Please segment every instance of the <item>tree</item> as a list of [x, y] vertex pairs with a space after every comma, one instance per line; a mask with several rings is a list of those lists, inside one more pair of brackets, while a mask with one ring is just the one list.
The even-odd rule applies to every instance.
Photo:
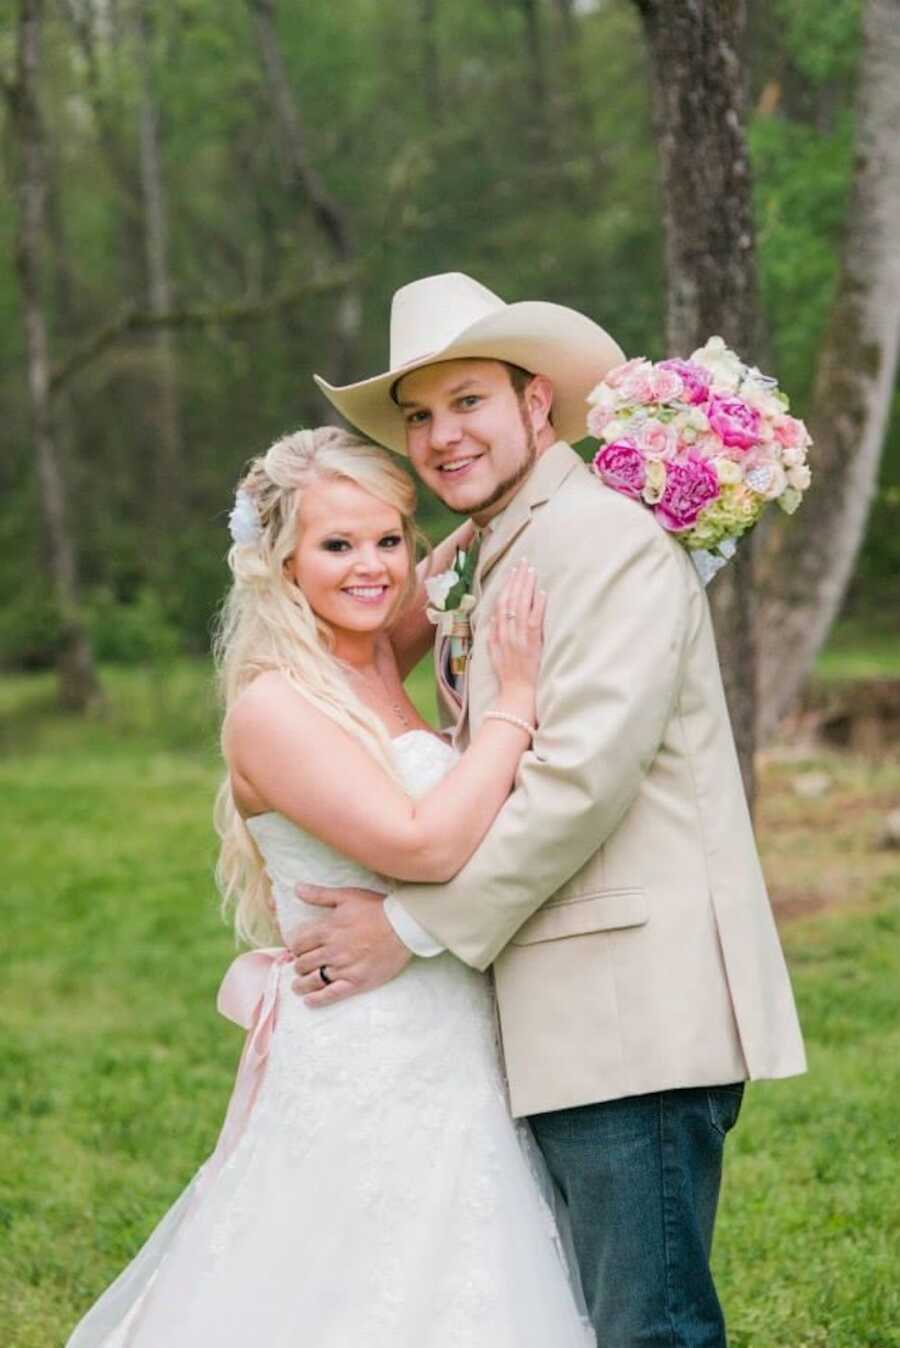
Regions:
[[79, 612], [77, 557], [69, 527], [66, 491], [51, 414], [48, 326], [45, 311], [44, 260], [47, 244], [46, 191], [46, 145], [39, 99], [39, 78], [41, 69], [43, 0], [20, 0], [15, 78], [6, 90], [17, 152], [16, 272], [19, 280], [27, 357], [29, 401], [42, 507], [47, 539], [47, 561], [60, 619], [60, 639], [58, 663], [60, 701], [67, 709], [84, 710], [99, 698], [100, 691], [87, 634]]
[[[275, 0], [248, 0], [252, 14], [261, 58], [278, 130], [285, 152], [291, 184], [296, 194], [308, 204], [317, 227], [339, 267], [355, 262], [356, 253], [346, 212], [330, 193], [309, 155], [305, 130], [275, 27]], [[353, 376], [354, 356], [361, 323], [361, 304], [356, 285], [350, 281], [336, 304], [332, 358], [329, 362], [336, 383], [348, 382]]]
[[[749, 152], [746, 137], [746, 92], [742, 52], [746, 18], [743, 0], [699, 0], [687, 6], [664, 0], [635, 0], [643, 20], [650, 55], [656, 136], [662, 185], [666, 278], [666, 350], [684, 356], [718, 333], [747, 360], [757, 357], [761, 334]], [[711, 592], [723, 676], [748, 799], [753, 800], [753, 760], [755, 724], [754, 645], [750, 617], [753, 595], [752, 548], [745, 538], [733, 563], [718, 577]]]
[[[167, 212], [161, 148], [160, 113], [154, 76], [153, 18], [149, 0], [140, 0], [136, 15], [136, 33], [141, 79], [139, 118], [140, 177], [143, 203], [143, 226], [149, 312], [156, 317], [166, 314], [172, 309], [172, 290], [169, 270]], [[157, 458], [156, 511], [160, 523], [180, 513], [184, 498], [184, 467], [182, 459], [175, 348], [172, 331], [161, 325], [153, 332], [152, 339], [157, 368], [159, 441]], [[167, 533], [160, 527], [159, 538], [160, 544]]]
[[863, 41], [857, 88], [854, 164], [838, 285], [818, 358], [809, 425], [815, 444], [812, 460], [814, 480], [800, 513], [768, 537], [760, 568], [760, 733], [767, 737], [792, 705], [840, 607], [861, 543], [875, 487], [897, 373], [900, 326], [900, 125], [900, 0], [866, 0], [863, 10]]

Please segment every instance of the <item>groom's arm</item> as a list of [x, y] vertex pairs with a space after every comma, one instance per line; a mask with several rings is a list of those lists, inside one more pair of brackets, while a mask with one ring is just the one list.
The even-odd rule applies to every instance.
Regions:
[[405, 884], [395, 889], [391, 902], [392, 925], [411, 950], [416, 948], [397, 914], [409, 917], [435, 941], [475, 968], [487, 968], [523, 922], [572, 876], [609, 837], [631, 805], [658, 750], [677, 695], [688, 629], [690, 573], [685, 558], [644, 514], [627, 520], [628, 531], [611, 547], [582, 521], [575, 522], [563, 555], [557, 551], [548, 569], [538, 562], [541, 582], [549, 594], [538, 706], [539, 731], [532, 750], [522, 760], [515, 789], [479, 849], [455, 878], [446, 884]]

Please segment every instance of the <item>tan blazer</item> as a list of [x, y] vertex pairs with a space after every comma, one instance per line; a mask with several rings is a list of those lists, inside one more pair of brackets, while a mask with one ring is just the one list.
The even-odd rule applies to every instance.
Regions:
[[523, 1115], [664, 1089], [793, 1075], [806, 1067], [792, 993], [759, 864], [723, 693], [707, 599], [686, 553], [641, 506], [604, 487], [566, 443], [558, 442], [542, 455], [524, 487], [485, 535], [475, 581], [474, 639], [462, 709], [439, 674], [443, 702], [461, 748], [498, 693], [486, 643], [486, 623], [504, 571], [523, 556], [535, 565], [548, 598], [536, 741], [522, 761], [514, 791], [470, 863], [447, 885], [401, 884], [395, 896], [424, 927], [465, 962], [482, 970], [493, 964], [513, 1112]]

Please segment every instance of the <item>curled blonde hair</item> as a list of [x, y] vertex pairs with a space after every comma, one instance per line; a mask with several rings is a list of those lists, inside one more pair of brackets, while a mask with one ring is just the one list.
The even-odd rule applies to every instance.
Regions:
[[[334, 426], [292, 433], [276, 441], [265, 454], [253, 460], [239, 486], [254, 501], [261, 528], [256, 542], [236, 543], [227, 556], [234, 581], [220, 611], [213, 647], [225, 713], [259, 673], [278, 669], [316, 707], [363, 743], [393, 775], [389, 736], [381, 720], [352, 692], [343, 666], [334, 655], [334, 636], [328, 624], [315, 613], [287, 565], [297, 546], [299, 512], [305, 488], [323, 478], [351, 481], [399, 512], [410, 563], [410, 580], [394, 611], [399, 611], [416, 586], [414, 565], [418, 536], [414, 525], [415, 488], [409, 475], [382, 449]], [[232, 916], [237, 938], [254, 946], [280, 941], [274, 919], [270, 882], [257, 846], [234, 802], [230, 776], [227, 772], [216, 797], [214, 820], [221, 844], [216, 873], [224, 915]]]

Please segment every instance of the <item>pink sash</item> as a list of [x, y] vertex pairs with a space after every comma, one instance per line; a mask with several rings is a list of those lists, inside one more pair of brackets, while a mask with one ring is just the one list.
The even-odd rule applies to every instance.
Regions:
[[292, 952], [285, 946], [248, 951], [237, 957], [226, 972], [218, 992], [217, 1008], [221, 1014], [248, 1031], [225, 1118], [215, 1149], [203, 1167], [201, 1187], [206, 1188], [232, 1153], [245, 1129], [262, 1083], [277, 1017], [279, 980], [282, 967], [294, 959]]

